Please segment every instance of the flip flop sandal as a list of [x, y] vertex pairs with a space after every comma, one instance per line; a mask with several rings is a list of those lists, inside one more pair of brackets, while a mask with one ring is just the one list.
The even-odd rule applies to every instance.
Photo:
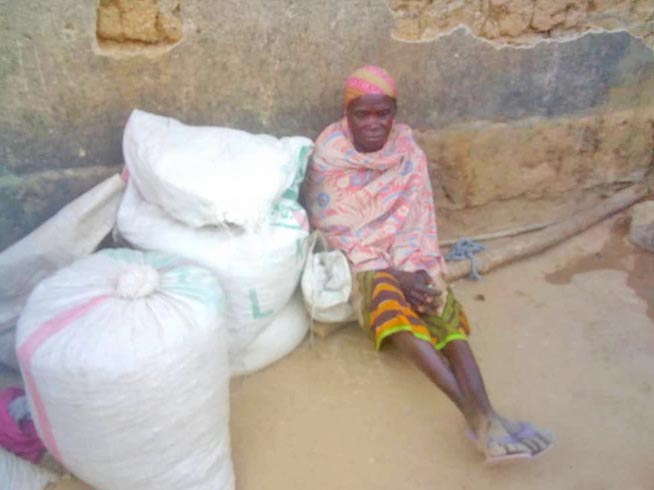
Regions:
[[[527, 453], [521, 452], [522, 453], [517, 453], [494, 456], [487, 455], [483, 464], [487, 467], [503, 466], [513, 464], [520, 462], [525, 462], [532, 459], [533, 457], [531, 453]], [[493, 438], [499, 445], [503, 445], [507, 443], [519, 443], [520, 441], [510, 434], [502, 438]], [[466, 437], [473, 443], [477, 443], [477, 437], [471, 429], [466, 428], [465, 433]]]
[[526, 462], [534, 458], [528, 453], [515, 453], [513, 454], [507, 454], [499, 456], [487, 456], [483, 464], [486, 467], [508, 466], [508, 465], [517, 463], [522, 462]]
[[[513, 439], [519, 441], [526, 438], [533, 438], [540, 435], [539, 433], [530, 422], [518, 422], [519, 426], [519, 430], [516, 434], [512, 434]], [[547, 430], [549, 436], [551, 440], [550, 444], [543, 449], [537, 452], [531, 454], [532, 458], [540, 457], [550, 451], [554, 446], [556, 441], [554, 435]]]

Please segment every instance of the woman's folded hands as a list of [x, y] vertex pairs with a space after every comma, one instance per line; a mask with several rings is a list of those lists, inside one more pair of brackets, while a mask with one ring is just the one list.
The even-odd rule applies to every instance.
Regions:
[[402, 271], [395, 269], [389, 269], [389, 272], [396, 277], [404, 294], [406, 299], [416, 311], [421, 314], [432, 315], [441, 315], [447, 296], [447, 285], [444, 280], [440, 276], [433, 278], [424, 270], [412, 272]]

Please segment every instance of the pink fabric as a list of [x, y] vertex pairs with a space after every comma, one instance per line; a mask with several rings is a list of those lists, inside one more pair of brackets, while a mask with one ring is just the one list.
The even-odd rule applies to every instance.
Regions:
[[317, 140], [305, 185], [307, 205], [312, 225], [323, 233], [330, 244], [346, 254], [355, 271], [376, 270], [391, 267], [407, 271], [425, 270], [434, 277], [445, 270], [445, 262], [439, 248], [433, 199], [425, 155], [415, 142], [410, 128], [403, 124], [395, 124], [383, 149], [373, 153], [358, 153], [353, 145], [345, 117], [326, 128]]
[[12, 418], [9, 412], [9, 406], [12, 401], [24, 395], [24, 390], [17, 388], [8, 388], [0, 392], [0, 446], [21, 457], [34, 463], [38, 463], [41, 459], [46, 450], [46, 448], [39, 438], [36, 429], [32, 420], [27, 418], [17, 422]]
[[57, 445], [51, 425], [49, 421], [43, 400], [40, 395], [31, 368], [32, 357], [43, 343], [67, 327], [78, 318], [85, 314], [91, 309], [108, 299], [110, 296], [104, 295], [92, 299], [47, 321], [33, 332], [18, 348], [18, 356], [27, 389], [29, 393], [36, 412], [35, 416], [38, 421], [46, 446], [52, 454], [60, 463], [64, 464], [62, 457]]

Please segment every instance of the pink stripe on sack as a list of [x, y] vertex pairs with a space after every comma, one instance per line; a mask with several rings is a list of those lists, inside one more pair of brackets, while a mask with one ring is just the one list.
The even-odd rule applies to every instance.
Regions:
[[293, 215], [294, 215], [299, 225], [303, 230], [308, 231], [309, 231], [309, 224], [307, 216], [305, 211], [303, 210], [301, 211], [293, 211]]
[[41, 429], [45, 445], [59, 462], [63, 464], [62, 458], [56, 443], [43, 401], [38, 391], [31, 368], [31, 361], [34, 354], [44, 342], [64, 329], [77, 319], [85, 314], [90, 310], [108, 299], [110, 295], [103, 295], [92, 299], [85, 303], [58, 315], [37, 328], [30, 336], [18, 349], [18, 357], [24, 374], [27, 390], [31, 395], [36, 411], [36, 418], [40, 421], [38, 425]]

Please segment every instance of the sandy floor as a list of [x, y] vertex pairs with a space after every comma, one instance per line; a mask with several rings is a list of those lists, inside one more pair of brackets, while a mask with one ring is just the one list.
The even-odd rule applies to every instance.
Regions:
[[[463, 421], [447, 400], [407, 362], [390, 350], [378, 355], [358, 328], [344, 329], [323, 340], [308, 341], [288, 358], [261, 372], [232, 382], [232, 445], [239, 490], [340, 489], [470, 489], [650, 490], [654, 483], [654, 255], [639, 252], [626, 240], [620, 218], [613, 218], [542, 255], [495, 271], [479, 282], [459, 281], [454, 287], [476, 329], [471, 340], [496, 407], [508, 416], [531, 420], [555, 431], [560, 441], [551, 453], [526, 465], [492, 469], [483, 468], [480, 457], [463, 436]], [[0, 387], [12, 381], [0, 376]]]
[[484, 469], [477, 453], [462, 435], [462, 419], [443, 396], [393, 350], [376, 354], [365, 337], [355, 328], [342, 330], [327, 339], [307, 342], [290, 357], [264, 371], [235, 381], [232, 390], [232, 445], [239, 490], [275, 489], [504, 489], [654, 489], [654, 312], [654, 255], [639, 252], [626, 239], [619, 219], [614, 218], [541, 255], [494, 272], [479, 282], [460, 281], [454, 286], [476, 329], [471, 340], [496, 407], [509, 416], [532, 420], [555, 431], [559, 440], [556, 448], [543, 458], [519, 467]]

